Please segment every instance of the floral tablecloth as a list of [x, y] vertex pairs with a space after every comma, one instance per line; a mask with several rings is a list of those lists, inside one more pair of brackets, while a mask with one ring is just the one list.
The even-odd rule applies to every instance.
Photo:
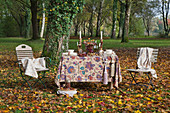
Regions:
[[[103, 58], [100, 56], [89, 56], [85, 57], [73, 56], [63, 56], [61, 59], [58, 70], [55, 80], [55, 83], [59, 86], [60, 86], [59, 82], [64, 82], [67, 80], [69, 80], [71, 82], [103, 82], [104, 64]], [[106, 66], [107, 71], [108, 75], [108, 82], [111, 82], [111, 80], [115, 80], [113, 81], [116, 87], [118, 87], [118, 82], [121, 82], [122, 80], [120, 69], [120, 66], [118, 57], [116, 55], [114, 56], [107, 56], [106, 61], [107, 61]], [[112, 68], [111, 70], [111, 66], [112, 64]]]

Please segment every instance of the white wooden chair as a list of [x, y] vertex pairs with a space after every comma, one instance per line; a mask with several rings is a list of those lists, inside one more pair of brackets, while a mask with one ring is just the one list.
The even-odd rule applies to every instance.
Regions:
[[[43, 85], [45, 87], [46, 89], [46, 87], [43, 81], [41, 80], [45, 78], [45, 70], [46, 71], [50, 70], [47, 68], [40, 69], [36, 69], [37, 72], [44, 72], [44, 74], [41, 75], [43, 76], [38, 76], [38, 78], [36, 79], [32, 79], [33, 77], [28, 76], [24, 75], [24, 73], [25, 69], [24, 69], [21, 61], [22, 59], [26, 59], [27, 58], [31, 59], [35, 58], [33, 56], [33, 52], [31, 47], [25, 44], [21, 44], [20, 46], [19, 44], [16, 48], [17, 61], [19, 65], [20, 71], [21, 76], [25, 82], [26, 83], [28, 84], [31, 90], [32, 90], [32, 88], [30, 82], [31, 81], [35, 80], [35, 82], [33, 86], [35, 86], [37, 83], [38, 82], [40, 81]], [[26, 84], [22, 84], [23, 86]]]
[[[150, 85], [154, 88], [154, 86], [152, 82], [152, 78], [148, 76], [150, 75], [148, 74], [151, 74], [151, 70], [143, 69], [142, 70], [138, 69], [137, 65], [136, 68], [137, 69], [127, 69], [128, 71], [128, 73], [129, 71], [132, 78], [130, 86], [131, 88], [131, 85], [137, 85], [146, 86], [147, 88], [149, 87], [145, 85], [141, 82], [137, 82], [137, 80], [135, 78], [137, 73], [146, 73], [150, 81], [149, 84]], [[152, 55], [151, 58], [151, 63], [154, 64], [157, 62], [158, 50], [159, 49], [153, 49]], [[140, 53], [140, 48], [138, 48], [137, 51], [137, 60], [138, 60]], [[134, 80], [135, 84], [132, 84]], [[153, 67], [152, 69], [154, 70]], [[154, 65], [153, 66], [154, 68]]]

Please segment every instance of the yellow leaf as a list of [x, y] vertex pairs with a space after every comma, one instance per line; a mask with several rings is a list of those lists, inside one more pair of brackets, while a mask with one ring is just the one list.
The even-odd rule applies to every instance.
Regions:
[[142, 113], [138, 110], [136, 111], [134, 112], [136, 113]]
[[162, 97], [158, 97], [158, 100], [162, 100]]
[[77, 106], [73, 106], [73, 108], [77, 108]]
[[78, 95], [76, 94], [73, 96], [78, 99]]
[[79, 104], [82, 104], [82, 100], [79, 100]]
[[85, 94], [80, 94], [80, 96], [83, 96]]
[[119, 99], [118, 102], [119, 105], [123, 104], [122, 103], [121, 99]]
[[8, 110], [2, 110], [3, 113], [8, 113], [10, 111]]
[[117, 89], [116, 94], [119, 94], [119, 91]]
[[113, 99], [111, 102], [112, 103], [114, 103]]
[[88, 107], [91, 107], [91, 105], [88, 105]]
[[86, 106], [86, 104], [87, 103], [83, 102], [83, 106]]
[[71, 106], [73, 104], [70, 102], [67, 104]]
[[153, 102], [149, 101], [148, 104], [151, 104]]
[[78, 105], [76, 106], [79, 108], [82, 106]]
[[65, 108], [63, 106], [62, 110], [65, 111]]
[[96, 113], [96, 111], [97, 110], [93, 109], [93, 113]]
[[147, 97], [146, 99], [149, 100], [151, 99]]

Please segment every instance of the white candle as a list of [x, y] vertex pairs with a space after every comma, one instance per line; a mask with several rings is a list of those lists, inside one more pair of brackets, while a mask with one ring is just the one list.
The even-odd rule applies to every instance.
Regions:
[[78, 43], [77, 41], [77, 45], [78, 47]]
[[101, 32], [101, 41], [102, 39], [102, 30]]
[[81, 30], [80, 32], [80, 40], [81, 38]]

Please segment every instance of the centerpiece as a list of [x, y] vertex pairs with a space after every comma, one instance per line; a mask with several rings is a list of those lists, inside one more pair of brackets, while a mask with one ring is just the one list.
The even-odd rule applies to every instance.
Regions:
[[85, 46], [86, 49], [83, 53], [82, 44], [81, 31], [80, 32], [80, 36], [79, 40], [80, 38], [79, 43], [77, 41], [78, 50], [78, 54], [79, 56], [83, 56], [90, 55], [88, 56], [98, 55], [102, 55], [103, 52], [102, 48], [103, 44], [102, 34], [102, 30], [101, 33], [101, 37], [99, 45], [100, 49], [99, 51], [98, 48], [97, 40], [92, 39], [88, 38], [88, 40], [84, 40], [83, 43]]
[[93, 40], [92, 41], [89, 37], [88, 40], [84, 40], [84, 42], [83, 42], [85, 45], [87, 54], [95, 53], [94, 52], [94, 48], [97, 48], [97, 41]]

